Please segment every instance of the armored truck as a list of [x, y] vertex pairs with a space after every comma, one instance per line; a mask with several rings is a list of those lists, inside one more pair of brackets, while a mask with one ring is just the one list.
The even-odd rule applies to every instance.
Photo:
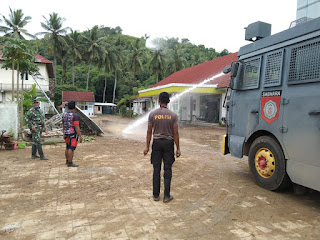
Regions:
[[269, 190], [280, 190], [285, 188], [293, 182], [297, 185], [320, 191], [320, 18], [297, 24], [293, 27], [271, 36], [271, 25], [261, 22], [250, 24], [246, 29], [246, 39], [254, 41], [250, 44], [241, 47], [238, 53], [238, 60], [225, 68], [224, 73], [230, 72], [230, 80], [227, 92], [228, 100], [226, 104], [227, 110], [227, 130], [223, 140], [222, 152], [240, 158], [248, 156], [249, 167], [255, 181], [260, 186]]

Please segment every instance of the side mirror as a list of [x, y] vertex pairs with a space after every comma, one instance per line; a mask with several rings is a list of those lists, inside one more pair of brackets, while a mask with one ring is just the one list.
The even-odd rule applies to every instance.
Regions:
[[230, 72], [231, 70], [231, 65], [226, 66], [223, 70], [223, 73], [226, 74]]

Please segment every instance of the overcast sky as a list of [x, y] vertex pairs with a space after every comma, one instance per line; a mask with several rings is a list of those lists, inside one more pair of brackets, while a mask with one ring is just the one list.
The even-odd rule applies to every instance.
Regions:
[[49, 13], [56, 12], [60, 16], [66, 19], [64, 23], [64, 27], [70, 27], [75, 30], [83, 31], [91, 28], [95, 25], [101, 25], [112, 27], [120, 26], [125, 34], [138, 37], [144, 36], [146, 34], [152, 39], [158, 37], [164, 37], [187, 38], [193, 43], [198, 45], [202, 44], [208, 47], [214, 48], [218, 51], [222, 51], [225, 48], [232, 52], [236, 52], [240, 47], [249, 43], [244, 40], [245, 32], [244, 28], [249, 24], [258, 21], [263, 21], [272, 24], [272, 34], [285, 30], [289, 27], [291, 21], [295, 20], [296, 16], [297, 0], [160, 0], [156, 1], [150, 0], [105, 0], [101, 1], [93, 0], [89, 1], [63, 0], [46, 1], [32, 0], [1, 0], [0, 13], [5, 16], [9, 16], [9, 6], [13, 9], [22, 9], [25, 15], [33, 18], [26, 28], [32, 34], [43, 31], [40, 25], [44, 20], [42, 16], [49, 18]]

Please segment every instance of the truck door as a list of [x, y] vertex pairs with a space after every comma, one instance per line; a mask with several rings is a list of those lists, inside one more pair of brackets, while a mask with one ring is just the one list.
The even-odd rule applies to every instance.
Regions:
[[230, 139], [229, 140], [229, 146], [231, 155], [240, 158], [243, 156], [243, 145], [245, 138], [251, 134], [259, 122], [259, 101], [258, 101], [260, 94], [260, 90], [259, 88], [260, 84], [261, 56], [251, 58], [242, 60], [243, 63], [240, 69], [235, 82], [236, 86], [236, 90], [232, 91], [229, 104], [229, 123], [228, 121]]
[[288, 49], [286, 56], [286, 64], [285, 79], [288, 80], [284, 83], [282, 104], [284, 110], [283, 125], [279, 130], [283, 133], [284, 146], [288, 156], [287, 167], [287, 171], [292, 181], [298, 184], [306, 186], [320, 191], [320, 112], [320, 38], [304, 42], [293, 46]]

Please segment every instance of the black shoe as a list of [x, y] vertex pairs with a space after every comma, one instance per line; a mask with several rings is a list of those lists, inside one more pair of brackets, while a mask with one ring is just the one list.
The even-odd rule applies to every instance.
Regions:
[[40, 158], [41, 157], [36, 154], [37, 152], [37, 146], [33, 144], [32, 147], [32, 159]]
[[153, 196], [153, 200], [155, 201], [159, 201], [160, 199], [159, 195], [158, 197]]
[[69, 167], [78, 167], [79, 165], [72, 162], [71, 162], [66, 165]]
[[173, 199], [173, 197], [171, 194], [170, 197], [166, 198], [168, 197], [164, 197], [163, 202], [166, 203], [167, 203]]
[[48, 160], [48, 159], [44, 154], [42, 149], [42, 145], [38, 144], [40, 145], [37, 145], [37, 147], [40, 157], [41, 160]]
[[65, 164], [68, 164], [68, 160], [67, 159]]

